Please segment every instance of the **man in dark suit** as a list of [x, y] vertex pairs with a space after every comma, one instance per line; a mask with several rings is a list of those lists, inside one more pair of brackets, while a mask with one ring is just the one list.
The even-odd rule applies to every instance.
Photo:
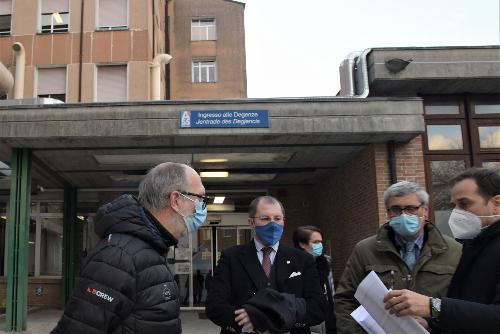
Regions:
[[221, 334], [238, 333], [254, 333], [254, 325], [251, 320], [252, 316], [243, 306], [259, 291], [268, 287], [280, 292], [294, 295], [299, 304], [305, 305], [305, 316], [297, 319], [289, 333], [310, 333], [309, 327], [324, 321], [325, 299], [319, 281], [319, 277], [315, 267], [313, 257], [307, 253], [280, 243], [284, 225], [284, 210], [282, 205], [276, 198], [269, 196], [262, 196], [253, 200], [250, 205], [248, 223], [255, 228], [255, 239], [248, 244], [232, 247], [223, 251], [213, 276], [210, 280], [206, 304], [206, 314], [213, 322], [221, 327]]

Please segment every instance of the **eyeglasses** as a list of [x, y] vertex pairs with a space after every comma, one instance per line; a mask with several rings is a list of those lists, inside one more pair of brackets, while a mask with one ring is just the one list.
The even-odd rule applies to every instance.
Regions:
[[285, 221], [285, 217], [281, 216], [270, 217], [266, 216], [261, 216], [257, 217], [249, 217], [251, 218], [258, 219], [263, 222], [267, 224], [268, 223], [272, 221], [275, 221], [276, 223], [280, 223]]
[[422, 204], [418, 206], [411, 206], [413, 205], [403, 207], [397, 206], [393, 206], [386, 210], [391, 215], [398, 216], [402, 214], [404, 212], [407, 214], [411, 215], [415, 215], [417, 214], [420, 207], [422, 207]]
[[182, 196], [183, 195], [190, 200], [194, 202], [195, 201], [190, 198], [186, 196], [196, 196], [194, 197], [200, 198], [203, 204], [203, 209], [205, 209], [207, 205], [210, 198], [209, 196], [201, 195], [193, 193], [187, 192], [180, 192]]

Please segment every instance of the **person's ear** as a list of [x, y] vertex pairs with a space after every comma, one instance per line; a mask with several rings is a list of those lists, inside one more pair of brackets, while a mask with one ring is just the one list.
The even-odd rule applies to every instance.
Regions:
[[250, 218], [250, 216], [247, 220], [247, 222], [249, 226], [254, 227], [254, 218]]
[[174, 191], [170, 194], [169, 199], [169, 203], [171, 208], [175, 211], [181, 210], [180, 209], [180, 205], [181, 197], [179, 192], [175, 191]]
[[496, 215], [500, 214], [500, 195], [494, 195], [490, 200], [493, 205], [493, 214]]
[[423, 215], [424, 219], [427, 219], [428, 217], [428, 207], [427, 205], [423, 205], [422, 207], [423, 211]]

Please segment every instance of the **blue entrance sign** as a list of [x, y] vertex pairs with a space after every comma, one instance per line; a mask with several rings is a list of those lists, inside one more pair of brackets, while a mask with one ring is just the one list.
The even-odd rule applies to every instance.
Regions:
[[180, 112], [180, 128], [269, 128], [269, 121], [268, 110], [202, 110], [186, 110]]

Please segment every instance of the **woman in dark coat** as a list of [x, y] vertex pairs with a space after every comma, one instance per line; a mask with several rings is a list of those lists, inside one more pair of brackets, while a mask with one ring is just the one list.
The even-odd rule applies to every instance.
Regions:
[[334, 311], [334, 287], [333, 276], [331, 266], [331, 258], [323, 253], [324, 251], [322, 241], [323, 240], [321, 230], [315, 226], [309, 225], [307, 226], [300, 226], [295, 229], [293, 237], [294, 246], [313, 255], [320, 278], [320, 282], [326, 297], [326, 301], [328, 305], [328, 309], [325, 322], [317, 326], [311, 327], [311, 332], [321, 334], [332, 334], [336, 333], [336, 321]]

